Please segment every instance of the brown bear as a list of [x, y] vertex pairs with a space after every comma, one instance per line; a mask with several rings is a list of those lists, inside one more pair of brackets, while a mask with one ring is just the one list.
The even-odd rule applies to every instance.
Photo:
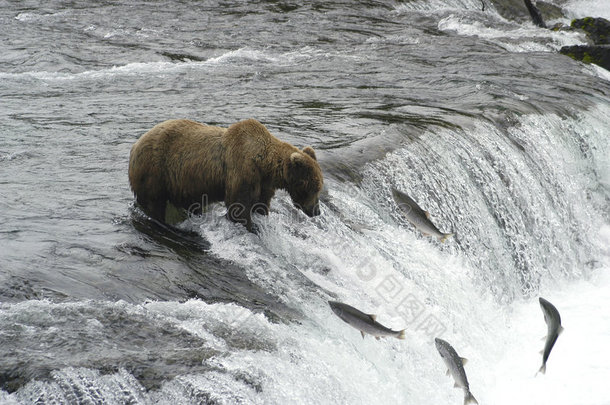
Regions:
[[323, 185], [323, 177], [313, 149], [309, 146], [301, 150], [274, 137], [263, 124], [253, 119], [238, 122], [227, 128], [211, 126], [185, 119], [163, 121], [143, 135], [131, 148], [129, 164], [129, 180], [138, 204], [155, 219], [165, 222], [166, 206], [167, 202], [189, 211], [199, 213], [205, 204], [220, 201], [225, 201], [228, 219], [245, 225], [249, 231], [253, 230], [251, 212], [268, 213], [269, 206], [276, 189], [286, 189], [294, 204], [310, 217], [319, 215], [319, 194]]

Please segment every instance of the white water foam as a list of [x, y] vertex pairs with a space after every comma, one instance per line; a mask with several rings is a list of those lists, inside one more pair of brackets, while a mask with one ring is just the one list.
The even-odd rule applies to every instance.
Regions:
[[0, 79], [10, 79], [15, 80], [31, 78], [43, 81], [97, 80], [115, 77], [144, 76], [148, 77], [156, 75], [160, 76], [193, 70], [208, 69], [233, 64], [241, 66], [256, 63], [266, 64], [275, 66], [286, 66], [301, 63], [312, 58], [329, 56], [319, 50], [310, 47], [306, 47], [293, 51], [278, 53], [272, 51], [255, 49], [244, 47], [221, 54], [203, 61], [173, 62], [158, 61], [154, 62], [134, 62], [119, 66], [114, 66], [106, 69], [92, 70], [76, 73], [37, 71], [18, 73], [10, 73], [0, 72]]
[[610, 82], [610, 71], [595, 64], [584, 64], [583, 67], [585, 70], [585, 72], [598, 77], [606, 81]]
[[523, 25], [509, 22], [499, 17], [492, 20], [477, 18], [479, 16], [452, 14], [440, 20], [438, 24], [439, 31], [453, 32], [463, 36], [476, 36], [501, 46], [509, 52], [557, 52], [561, 47], [586, 43], [586, 37], [581, 33], [574, 31], [555, 31], [536, 27], [532, 25]]
[[597, 17], [601, 17], [610, 20], [610, 2], [603, 0], [570, 0], [562, 6], [568, 13], [570, 18]]
[[24, 79], [34, 79], [44, 81], [61, 81], [84, 80], [95, 80], [119, 76], [150, 75], [171, 73], [186, 70], [188, 67], [200, 62], [135, 62], [120, 66], [115, 66], [105, 69], [87, 71], [76, 73], [37, 71], [31, 71], [20, 73], [0, 73], [0, 78], [5, 79], [17, 80]]
[[[480, 383], [486, 403], [501, 404], [511, 404], [518, 402], [533, 404], [565, 404], [604, 405], [609, 403], [607, 384], [610, 374], [608, 363], [610, 359], [610, 348], [607, 344], [610, 334], [610, 314], [607, 309], [610, 304], [610, 269], [607, 265], [594, 273], [590, 279], [568, 284], [562, 282], [558, 288], [542, 289], [541, 295], [556, 305], [561, 314], [564, 331], [559, 337], [549, 357], [546, 374], [535, 374], [542, 362], [542, 356], [537, 352], [543, 349], [545, 342], [540, 339], [547, 334], [541, 311], [536, 300], [531, 300], [515, 303], [512, 308], [512, 314], [504, 329], [495, 332], [504, 334], [504, 342], [494, 347], [498, 360], [483, 367], [489, 371]], [[610, 227], [605, 227], [603, 231], [606, 245], [610, 247]]]
[[[606, 326], [589, 330], [595, 341], [608, 338], [607, 321], [598, 311], [607, 304], [607, 250], [596, 256], [606, 264], [591, 273], [583, 261], [592, 252], [572, 245], [579, 234], [594, 246], [608, 246], [608, 227], [598, 237], [599, 203], [603, 208], [604, 197], [590, 193], [598, 172], [607, 169], [603, 159], [607, 146], [603, 128], [595, 124], [603, 109], [589, 113], [582, 121], [553, 117], [528, 116], [509, 133], [527, 152], [516, 149], [504, 135], [494, 138], [492, 127], [475, 128], [473, 138], [498, 155], [491, 161], [483, 154], [477, 156], [477, 145], [465, 143], [466, 134], [439, 131], [424, 145], [429, 157], [418, 162], [418, 149], [395, 151], [365, 171], [363, 188], [331, 183], [329, 189], [332, 206], [324, 206], [324, 216], [309, 220], [294, 210], [285, 192], [277, 195], [269, 218], [257, 218], [262, 230], [260, 239], [218, 216], [202, 223], [202, 232], [211, 241], [214, 254], [246, 266], [250, 278], [309, 315], [301, 326], [273, 327], [278, 351], [240, 354], [219, 360], [223, 366], [235, 370], [255, 370], [255, 374], [267, 376], [257, 403], [303, 402], [370, 403], [375, 401], [411, 403], [459, 403], [461, 394], [444, 375], [444, 368], [431, 340], [441, 335], [452, 343], [460, 354], [471, 359], [467, 369], [474, 393], [482, 403], [507, 403], [520, 399], [506, 392], [524, 383], [523, 401], [543, 405], [550, 396], [558, 404], [572, 404], [577, 392], [561, 397], [556, 386], [585, 384], [592, 392], [584, 403], [603, 404], [604, 387], [594, 383], [609, 375], [602, 373], [588, 382], [569, 370], [589, 370], [582, 375], [594, 375], [601, 362], [597, 359], [553, 353], [548, 367], [563, 363], [561, 375], [532, 378], [539, 365], [539, 339], [546, 329], [537, 300], [537, 291], [556, 304], [564, 316], [565, 324], [597, 321]], [[446, 246], [420, 236], [406, 224], [400, 225], [385, 190], [393, 183], [409, 188], [418, 201], [425, 201], [440, 229], [459, 228], [461, 249], [451, 239]], [[380, 321], [395, 329], [407, 327], [407, 341], [365, 339], [331, 314], [324, 301], [334, 297], [377, 315]], [[513, 262], [509, 241], [521, 240], [519, 256], [534, 284], [526, 290], [534, 297], [523, 299], [519, 291], [523, 282]], [[460, 160], [441, 147], [443, 143], [453, 145], [453, 150], [471, 151], [467, 158], [475, 167], [460, 169], [450, 162]], [[579, 333], [572, 338], [561, 337], [559, 344], [580, 347], [588, 333]], [[585, 135], [592, 154], [579, 155], [578, 138], [559, 134]], [[496, 231], [493, 216], [502, 211], [504, 226]], [[503, 171], [513, 184], [502, 184], [495, 171]], [[537, 226], [529, 236], [522, 231], [529, 221]], [[557, 195], [548, 195], [539, 189], [551, 186]], [[468, 236], [483, 249], [469, 247]], [[331, 295], [307, 283], [308, 278]], [[471, 181], [479, 175], [486, 184]], [[481, 260], [473, 260], [472, 255], [483, 255]], [[522, 218], [525, 206], [530, 211]]]
[[[366, 404], [375, 402], [417, 404], [431, 403], [458, 404], [462, 402], [462, 391], [453, 388], [453, 380], [445, 375], [445, 367], [432, 342], [426, 334], [409, 328], [407, 340], [386, 339], [379, 341], [370, 338], [362, 339], [359, 333], [334, 316], [324, 302], [303, 303], [308, 315], [302, 323], [272, 324], [266, 318], [232, 304], [206, 304], [195, 299], [185, 302], [154, 302], [138, 305], [119, 303], [101, 304], [109, 310], [117, 309], [154, 323], [161, 322], [190, 332], [213, 344], [222, 353], [206, 361], [214, 369], [209, 372], [179, 376], [148, 392], [124, 369], [107, 375], [87, 368], [69, 368], [53, 371], [49, 381], [32, 381], [11, 395], [0, 390], [0, 402], [8, 404], [28, 404], [36, 401], [83, 402], [103, 400], [107, 404], [135, 403], [148, 404], [190, 403], [195, 400], [215, 401], [225, 404], [335, 403]], [[604, 343], [610, 338], [610, 317], [605, 309], [610, 305], [610, 250], [606, 249], [603, 253], [603, 265], [586, 280], [555, 283], [542, 287], [541, 294], [559, 308], [565, 330], [558, 340], [550, 356], [546, 375], [534, 376], [542, 361], [538, 352], [545, 344], [539, 339], [546, 334], [546, 326], [536, 298], [517, 301], [506, 308], [481, 298], [480, 291], [461, 291], [468, 283], [442, 291], [456, 306], [442, 315], [449, 326], [443, 337], [452, 343], [460, 355], [469, 358], [466, 368], [472, 392], [481, 403], [506, 404], [521, 402], [536, 405], [606, 404], [607, 361], [610, 357], [610, 347]], [[36, 314], [45, 317], [71, 306], [78, 313], [86, 313], [101, 303], [54, 304], [41, 301], [2, 306], [3, 315], [9, 312], [25, 321]], [[599, 237], [603, 246], [610, 247], [610, 225], [600, 229]], [[223, 351], [234, 338], [248, 341], [247, 347]], [[395, 328], [400, 323], [382, 311], [378, 320]], [[451, 278], [451, 273], [461, 270], [448, 262], [442, 278]], [[342, 297], [358, 300], [349, 285], [342, 293]], [[466, 310], [461, 326], [455, 325], [454, 314]], [[363, 309], [372, 311], [373, 307], [360, 300]]]
[[19, 21], [28, 23], [37, 22], [47, 21], [48, 20], [66, 16], [71, 13], [67, 11], [61, 11], [63, 12], [51, 13], [44, 13], [24, 12], [20, 13], [16, 16], [14, 18]]
[[397, 12], [422, 11], [430, 11], [435, 12], [443, 10], [462, 10], [482, 11], [484, 2], [487, 9], [489, 6], [489, 0], [416, 0], [414, 1], [402, 2], [394, 8]]

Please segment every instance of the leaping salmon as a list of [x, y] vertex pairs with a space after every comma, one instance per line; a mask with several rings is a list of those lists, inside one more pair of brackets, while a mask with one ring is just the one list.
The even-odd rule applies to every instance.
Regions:
[[446, 374], [452, 376], [455, 382], [454, 388], [462, 388], [464, 392], [464, 405], [471, 404], [479, 404], [470, 391], [468, 382], [464, 367], [467, 360], [460, 357], [452, 346], [447, 342], [439, 338], [435, 338], [435, 344], [438, 351], [448, 369]]
[[545, 374], [546, 370], [546, 364], [552, 349], [559, 335], [563, 332], [563, 328], [561, 324], [561, 318], [559, 313], [555, 306], [548, 301], [541, 297], [540, 296], [539, 302], [544, 315], [544, 318], [547, 325], [547, 335], [545, 339], [545, 344], [544, 348], [540, 353], [543, 357], [542, 364], [538, 372]]
[[359, 330], [364, 338], [366, 334], [372, 335], [377, 339], [388, 336], [400, 339], [405, 339], [405, 330], [395, 331], [388, 328], [376, 321], [376, 316], [371, 314], [367, 314], [349, 305], [335, 301], [328, 301], [329, 305], [334, 313], [345, 322], [351, 326]]
[[392, 192], [394, 200], [405, 215], [407, 220], [426, 236], [433, 236], [439, 238], [440, 242], [445, 242], [450, 237], [454, 235], [454, 233], [442, 233], [430, 220], [430, 214], [418, 206], [416, 202], [406, 194], [392, 187]]

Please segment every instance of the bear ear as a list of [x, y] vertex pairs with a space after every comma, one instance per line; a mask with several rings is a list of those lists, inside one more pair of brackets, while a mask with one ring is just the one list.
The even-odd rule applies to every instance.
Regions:
[[306, 147], [301, 151], [306, 154], [312, 158], [313, 159], [317, 161], [316, 153], [315, 152], [313, 148], [309, 146]]
[[290, 157], [290, 160], [292, 164], [301, 164], [305, 163], [305, 158], [303, 154], [299, 152], [293, 152]]

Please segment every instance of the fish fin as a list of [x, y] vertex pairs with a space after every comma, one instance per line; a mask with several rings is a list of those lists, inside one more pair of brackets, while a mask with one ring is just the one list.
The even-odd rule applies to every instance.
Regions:
[[377, 318], [377, 316], [373, 314], [370, 314], [368, 315], [371, 320], [375, 322]]
[[461, 357], [462, 365], [466, 365], [468, 361], [468, 359], [466, 358]]
[[464, 399], [464, 405], [473, 404], [474, 404], [478, 405], [478, 401], [475, 398], [470, 391], [468, 391], [465, 396]]
[[454, 384], [454, 388], [460, 388], [461, 387], [456, 381]]
[[428, 211], [424, 211], [425, 215], [427, 219], [430, 219], [430, 215], [431, 216], [429, 212]]
[[362, 330], [361, 332], [362, 337], [364, 340], [365, 336], [365, 334]]
[[449, 376], [450, 375], [450, 371], [451, 370], [447, 369], [446, 374], [446, 376]]
[[546, 370], [546, 363], [543, 363], [538, 372], [544, 374], [545, 374]]
[[540, 351], [539, 354], [542, 355], [544, 354], [544, 349]]
[[541, 341], [546, 341], [547, 337], [545, 336], [544, 335], [541, 339]]
[[441, 238], [440, 239], [441, 243], [443, 243], [449, 238], [455, 235], [453, 234], [455, 233], [446, 233], [448, 234], [443, 234]]
[[404, 329], [400, 331], [397, 337], [399, 339], [404, 340], [406, 338], [405, 333], [405, 329]]
[[375, 336], [375, 337], [376, 340], [380, 340], [380, 337], [379, 336]]
[[558, 329], [558, 335], [560, 335], [564, 330], [563, 326], [560, 325]]

